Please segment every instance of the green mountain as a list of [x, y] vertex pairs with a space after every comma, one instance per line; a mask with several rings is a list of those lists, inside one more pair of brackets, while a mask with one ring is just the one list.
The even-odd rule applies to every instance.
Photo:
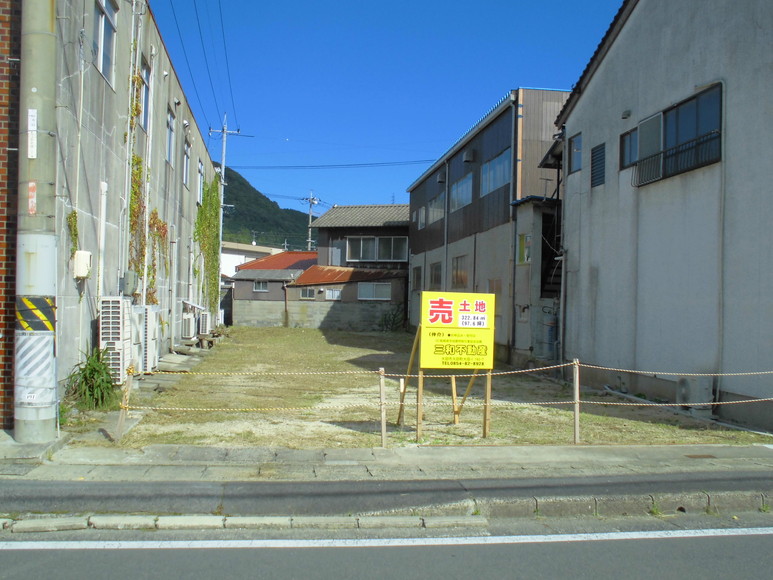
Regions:
[[224, 197], [223, 240], [249, 244], [255, 241], [259, 245], [282, 247], [286, 240], [288, 244], [288, 249], [305, 249], [308, 235], [308, 214], [300, 211], [280, 208], [276, 202], [270, 200], [253, 186], [236, 171], [226, 167], [226, 182]]

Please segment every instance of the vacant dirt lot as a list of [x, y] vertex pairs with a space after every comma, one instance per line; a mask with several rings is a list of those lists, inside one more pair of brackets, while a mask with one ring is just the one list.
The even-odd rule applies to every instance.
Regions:
[[[156, 410], [131, 411], [143, 414], [142, 421], [121, 440], [121, 446], [140, 447], [153, 443], [243, 446], [277, 446], [293, 448], [368, 447], [380, 446], [379, 367], [383, 367], [388, 375], [405, 375], [414, 337], [405, 333], [357, 333], [275, 328], [236, 328], [189, 374], [183, 375], [162, 393], [132, 397], [131, 406], [152, 407]], [[425, 414], [422, 443], [444, 445], [562, 445], [573, 443], [572, 406], [558, 403], [571, 400], [571, 387], [559, 380], [527, 374], [508, 374], [494, 376], [491, 435], [482, 439], [482, 411], [483, 377], [474, 383], [457, 426], [453, 424], [450, 378], [428, 379], [425, 389]], [[769, 438], [746, 432], [732, 430], [677, 414], [673, 409], [584, 405], [581, 420], [581, 437], [584, 444], [612, 444], [771, 443]], [[397, 446], [416, 444], [416, 378], [408, 380], [404, 425], [398, 426], [399, 378], [391, 376], [386, 379], [388, 407], [388, 445]], [[621, 402], [615, 395], [584, 390], [582, 400]], [[461, 399], [470, 379], [460, 377], [456, 384]], [[537, 402], [554, 403], [545, 405], [522, 405]], [[500, 366], [496, 372], [515, 370]]]

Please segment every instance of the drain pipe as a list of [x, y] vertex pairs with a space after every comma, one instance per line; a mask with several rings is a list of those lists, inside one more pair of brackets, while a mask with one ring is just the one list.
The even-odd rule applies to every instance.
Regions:
[[57, 286], [56, 188], [56, 67], [57, 57], [54, 4], [49, 0], [26, 0], [22, 11], [21, 28], [19, 187], [17, 244], [15, 355], [14, 368], [15, 415], [14, 438], [18, 443], [45, 443], [55, 440], [58, 402], [55, 345], [56, 323], [55, 309]]

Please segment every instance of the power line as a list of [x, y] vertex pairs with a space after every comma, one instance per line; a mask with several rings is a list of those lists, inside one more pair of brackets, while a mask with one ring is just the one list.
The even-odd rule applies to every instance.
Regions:
[[217, 111], [221, 111], [216, 95], [214, 85], [207, 55], [207, 51], [205, 46], [198, 9], [197, 0], [193, 0], [194, 10], [203, 54], [210, 86]]
[[309, 165], [238, 165], [230, 166], [234, 169], [249, 169], [272, 170], [295, 170], [302, 169], [306, 170], [317, 169], [346, 169], [369, 168], [403, 166], [430, 163], [434, 162], [435, 158], [428, 160], [399, 161], [391, 162], [362, 163], [348, 164], [331, 164]]
[[231, 78], [230, 66], [226, 38], [221, 0], [218, 0], [218, 4], [220, 16], [221, 29], [226, 66], [226, 70], [227, 74], [229, 91], [232, 107], [234, 114], [234, 119], [236, 122], [237, 130], [240, 126], [236, 110], [233, 91], [233, 84]]
[[180, 43], [194, 91], [201, 112], [208, 126], [210, 125], [200, 98], [193, 73], [190, 64], [184, 42], [179, 23], [174, 6], [174, 1], [170, 0], [170, 5], [180, 41]]

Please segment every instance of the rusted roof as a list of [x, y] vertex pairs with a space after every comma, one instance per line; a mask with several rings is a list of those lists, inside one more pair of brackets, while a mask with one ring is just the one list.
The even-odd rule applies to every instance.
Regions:
[[237, 271], [244, 270], [282, 270], [295, 269], [304, 270], [317, 263], [317, 251], [288, 251], [272, 255], [259, 258], [237, 266]]
[[407, 277], [407, 271], [403, 270], [361, 269], [353, 268], [315, 265], [309, 268], [300, 275], [291, 285], [296, 286], [312, 285], [337, 284], [395, 278]]
[[335, 206], [329, 210], [312, 223], [312, 227], [321, 228], [366, 227], [409, 226], [409, 204], [392, 204], [390, 205], [365, 205]]
[[273, 270], [255, 269], [237, 271], [231, 279], [234, 280], [244, 280], [253, 281], [257, 280], [276, 281], [291, 281], [300, 275], [304, 271], [300, 269]]

